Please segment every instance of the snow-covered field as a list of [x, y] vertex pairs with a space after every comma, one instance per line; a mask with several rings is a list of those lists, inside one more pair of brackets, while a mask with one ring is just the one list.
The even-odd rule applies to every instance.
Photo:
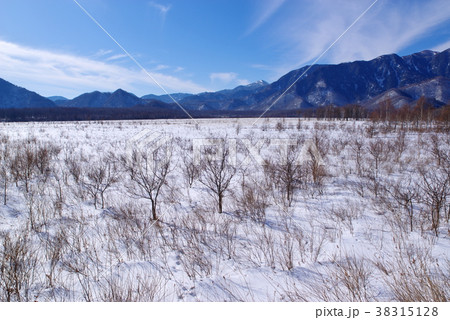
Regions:
[[[450, 135], [431, 126], [418, 130], [380, 123], [357, 121], [325, 121], [289, 119], [262, 119], [253, 125], [254, 119], [210, 119], [196, 121], [182, 120], [46, 123], [0, 123], [0, 301], [447, 301], [450, 296], [450, 169]], [[223, 212], [219, 213], [219, 196], [223, 198]]]

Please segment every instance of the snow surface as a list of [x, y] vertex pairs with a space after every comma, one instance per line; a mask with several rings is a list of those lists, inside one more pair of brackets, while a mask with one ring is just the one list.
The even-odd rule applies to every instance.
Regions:
[[[7, 137], [11, 151], [28, 144], [54, 145], [61, 149], [51, 162], [51, 172], [45, 180], [37, 174], [33, 178], [31, 191], [26, 192], [22, 182], [9, 181], [7, 205], [0, 205], [0, 242], [8, 235], [14, 239], [27, 236], [30, 252], [27, 259], [36, 258], [36, 265], [12, 300], [61, 301], [304, 301], [389, 301], [399, 299], [393, 289], [394, 280], [420, 272], [415, 261], [425, 261], [430, 275], [440, 281], [441, 288], [449, 297], [449, 223], [443, 214], [437, 237], [430, 227], [428, 208], [423, 200], [414, 200], [414, 227], [411, 233], [405, 212], [393, 199], [389, 192], [378, 191], [381, 195], [375, 196], [371, 182], [384, 186], [411, 178], [419, 187], [421, 179], [416, 167], [423, 166], [430, 171], [437, 167], [430, 140], [434, 133], [409, 131], [402, 137], [399, 131], [361, 121], [325, 121], [289, 119], [262, 119], [253, 126], [254, 119], [206, 119], [197, 121], [181, 120], [44, 123], [0, 123], [0, 137]], [[238, 170], [224, 199], [224, 213], [219, 214], [213, 197], [197, 179], [190, 188], [182, 177], [183, 165], [181, 149], [190, 147], [194, 138], [237, 139], [239, 161], [245, 158], [247, 150], [241, 140], [250, 141], [251, 146], [261, 146], [262, 159], [276, 159], [277, 148], [268, 144], [272, 139], [310, 139], [317, 142], [325, 163], [326, 175], [321, 186], [310, 181], [296, 190], [290, 207], [283, 199], [282, 192], [274, 185], [264, 194], [268, 205], [264, 221], [254, 221], [242, 211], [239, 202], [243, 177], [256, 180], [251, 185], [255, 191], [264, 183], [264, 169], [253, 161]], [[150, 201], [132, 196], [126, 187], [130, 182], [126, 172], [117, 168], [120, 179], [106, 192], [105, 209], [95, 209], [93, 200], [67, 171], [67, 159], [75, 159], [86, 171], [106, 155], [118, 159], [128, 151], [131, 140], [143, 132], [152, 137], [166, 137], [175, 144], [168, 184], [160, 198], [158, 209], [159, 222], [152, 221]], [[377, 141], [386, 143], [377, 168], [368, 148]], [[356, 140], [364, 144], [360, 154], [363, 174], [358, 173], [354, 144]], [[437, 132], [442, 153], [449, 153], [449, 135]], [[359, 287], [351, 291], [347, 282], [354, 279]], [[62, 194], [61, 210], [57, 210], [58, 189]], [[53, 249], [52, 244], [60, 241], [62, 250]], [[30, 227], [30, 211], [34, 218], [34, 227]], [[355, 274], [365, 274], [356, 280]]]

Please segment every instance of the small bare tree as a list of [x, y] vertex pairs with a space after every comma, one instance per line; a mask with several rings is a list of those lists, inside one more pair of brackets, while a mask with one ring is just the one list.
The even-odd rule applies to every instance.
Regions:
[[379, 138], [374, 141], [369, 142], [369, 145], [367, 150], [368, 152], [372, 157], [374, 162], [374, 171], [375, 179], [377, 179], [379, 174], [379, 168], [384, 156], [385, 150], [385, 143]]
[[286, 202], [287, 206], [291, 206], [295, 191], [300, 188], [302, 184], [306, 184], [307, 174], [307, 166], [302, 166], [299, 157], [299, 145], [285, 145], [276, 152], [274, 158], [266, 161], [264, 168], [266, 176], [274, 187], [279, 190], [283, 198]]
[[191, 146], [187, 148], [182, 148], [182, 155], [181, 155], [183, 163], [183, 176], [188, 186], [191, 187], [196, 179], [198, 179], [200, 175], [199, 166], [195, 164], [195, 162], [192, 156], [193, 152], [193, 148], [191, 144]]
[[112, 185], [118, 181], [118, 171], [115, 161], [110, 157], [105, 157], [98, 162], [89, 164], [90, 167], [87, 172], [86, 179], [82, 183], [85, 188], [90, 195], [94, 198], [94, 205], [97, 210], [98, 199], [100, 196], [101, 204], [101, 208], [104, 209], [105, 205], [104, 197], [105, 193]]
[[25, 191], [29, 193], [29, 188], [31, 180], [34, 176], [35, 171], [36, 167], [36, 154], [32, 148], [31, 142], [29, 141], [23, 146], [17, 145], [16, 151], [12, 158], [12, 160], [10, 163], [10, 171], [17, 186], [19, 181], [23, 181], [25, 187]]
[[421, 188], [423, 192], [423, 201], [429, 208], [431, 215], [431, 227], [434, 231], [437, 237], [441, 218], [441, 213], [445, 208], [447, 204], [447, 198], [450, 192], [450, 172], [437, 168], [434, 170], [427, 169], [427, 171], [423, 168], [419, 168], [419, 172], [421, 177]]
[[24, 235], [11, 236], [10, 234], [6, 234], [3, 239], [2, 244], [2, 248], [0, 251], [0, 284], [1, 294], [0, 299], [7, 302], [14, 301], [29, 301], [29, 295], [32, 282], [36, 271], [37, 263], [37, 259], [33, 250], [28, 236]]
[[362, 169], [364, 145], [364, 142], [362, 138], [358, 137], [357, 137], [353, 139], [351, 146], [352, 151], [353, 151], [356, 163], [356, 166], [358, 175], [361, 175]]
[[158, 220], [157, 209], [159, 198], [165, 187], [168, 187], [168, 176], [172, 169], [171, 163], [172, 155], [172, 144], [168, 143], [155, 149], [151, 153], [139, 150], [134, 150], [130, 160], [122, 156], [122, 162], [132, 182], [128, 187], [131, 194], [139, 198], [147, 199], [151, 201], [152, 215], [153, 220]]
[[9, 172], [8, 168], [10, 167], [10, 153], [8, 145], [8, 140], [5, 136], [1, 141], [0, 154], [0, 174], [3, 190], [3, 202], [5, 206], [7, 203], [7, 193], [9, 178]]
[[231, 162], [231, 150], [224, 140], [219, 145], [219, 150], [215, 150], [211, 147], [206, 148], [201, 161], [201, 173], [199, 181], [207, 188], [209, 192], [215, 196], [218, 204], [218, 212], [223, 213], [223, 200], [233, 178], [236, 173], [236, 167]]
[[396, 202], [407, 214], [409, 222], [410, 231], [413, 232], [414, 212], [414, 208], [413, 201], [417, 200], [419, 194], [417, 184], [410, 178], [405, 178], [407, 179], [402, 179], [402, 181], [391, 184], [390, 186], [386, 188], [387, 192], [393, 197]]

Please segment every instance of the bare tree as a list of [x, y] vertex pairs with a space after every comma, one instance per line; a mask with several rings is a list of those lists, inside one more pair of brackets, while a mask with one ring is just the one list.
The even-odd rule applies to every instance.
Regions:
[[188, 186], [191, 187], [196, 179], [198, 179], [200, 175], [199, 166], [195, 164], [195, 162], [192, 156], [193, 152], [193, 148], [191, 144], [188, 148], [182, 148], [182, 155], [181, 155], [183, 163], [183, 167], [182, 169], [184, 178]]
[[89, 168], [87, 173], [86, 178], [82, 183], [88, 192], [94, 199], [94, 205], [96, 209], [97, 207], [98, 198], [100, 195], [101, 204], [101, 208], [104, 209], [105, 205], [104, 197], [106, 190], [110, 188], [112, 185], [118, 181], [118, 171], [115, 161], [110, 157], [105, 157], [98, 162], [89, 164], [90, 168]]
[[172, 169], [171, 163], [172, 157], [172, 144], [166, 144], [157, 148], [150, 153], [137, 150], [134, 150], [131, 156], [131, 159], [122, 158], [122, 162], [133, 183], [128, 186], [130, 193], [139, 198], [147, 199], [151, 201], [152, 215], [153, 220], [158, 220], [157, 209], [159, 197], [164, 189], [164, 188], [168, 186], [168, 176]]
[[419, 172], [421, 177], [421, 188], [423, 192], [423, 202], [429, 207], [431, 215], [431, 226], [437, 237], [441, 218], [441, 211], [444, 210], [447, 203], [447, 198], [450, 192], [450, 176], [448, 171], [438, 169], [425, 171], [425, 168], [419, 168]]
[[362, 162], [364, 147], [364, 140], [359, 137], [355, 137], [351, 145], [351, 148], [354, 153], [358, 175], [361, 175], [362, 169]]
[[448, 151], [444, 148], [443, 147], [446, 143], [442, 143], [441, 139], [436, 134], [432, 134], [430, 138], [430, 149], [431, 153], [436, 160], [438, 166], [444, 165], [448, 165], [450, 161], [449, 160], [449, 155]]
[[236, 167], [231, 162], [231, 158], [230, 149], [224, 140], [219, 146], [219, 150], [215, 150], [211, 147], [206, 148], [206, 149], [201, 160], [201, 170], [200, 181], [208, 190], [211, 193], [215, 196], [218, 204], [218, 213], [223, 213], [223, 200], [233, 178], [236, 173]]
[[385, 144], [381, 139], [377, 139], [374, 141], [369, 142], [369, 145], [367, 150], [368, 152], [372, 157], [374, 162], [375, 168], [374, 167], [375, 178], [378, 178], [379, 172], [379, 167], [381, 162], [382, 162], [385, 151]]
[[307, 166], [302, 166], [299, 160], [299, 145], [285, 145], [274, 153], [275, 157], [267, 161], [264, 167], [266, 176], [275, 188], [279, 190], [288, 206], [291, 206], [295, 191], [302, 186], [301, 185], [306, 183], [307, 173]]
[[16, 151], [10, 163], [10, 171], [17, 186], [19, 181], [24, 181], [25, 191], [29, 193], [29, 188], [30, 182], [34, 175], [36, 167], [36, 155], [33, 149], [32, 150], [31, 142], [27, 141], [24, 146], [17, 145]]
[[390, 186], [386, 188], [387, 192], [391, 194], [391, 195], [399, 206], [406, 212], [409, 220], [409, 225], [411, 233], [413, 231], [414, 209], [413, 201], [417, 200], [419, 194], [417, 185], [413, 182], [410, 177], [405, 179], [402, 179], [402, 181], [391, 184]]

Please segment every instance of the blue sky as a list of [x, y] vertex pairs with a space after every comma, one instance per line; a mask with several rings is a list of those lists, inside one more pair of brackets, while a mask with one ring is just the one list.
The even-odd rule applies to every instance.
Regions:
[[[168, 92], [190, 92], [215, 91], [253, 82], [262, 79], [271, 83], [287, 72], [311, 63], [375, 0], [118, 0], [77, 0]], [[111, 91], [121, 88], [141, 96], [148, 93], [161, 94], [165, 93], [71, 0], [0, 0], [0, 77], [46, 96], [61, 95], [72, 98], [82, 93], [96, 90]], [[395, 53], [403, 55], [426, 49], [443, 50], [450, 47], [450, 6], [447, 0], [379, 0], [322, 58], [319, 63], [334, 63], [373, 58], [382, 54]]]

